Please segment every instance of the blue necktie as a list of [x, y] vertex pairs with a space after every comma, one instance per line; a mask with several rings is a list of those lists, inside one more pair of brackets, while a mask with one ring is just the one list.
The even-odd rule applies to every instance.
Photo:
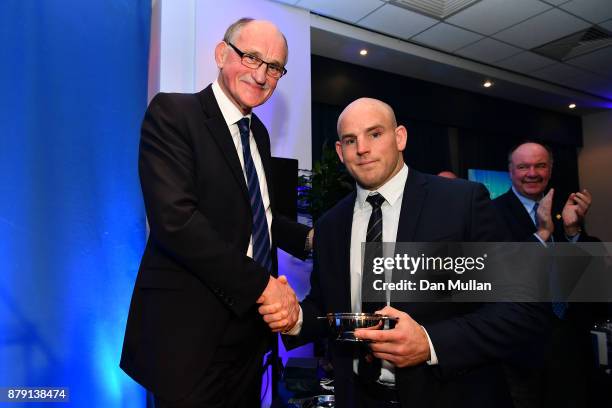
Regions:
[[250, 137], [249, 122], [249, 118], [245, 117], [236, 122], [240, 132], [244, 163], [244, 168], [246, 176], [250, 203], [253, 217], [252, 241], [253, 247], [253, 259], [267, 270], [270, 271], [272, 266], [268, 226], [256, 169], [251, 155], [249, 137]]
[[[559, 287], [559, 279], [555, 261], [553, 258], [553, 262], [550, 267], [549, 279], [549, 283], [550, 287], [553, 297], [557, 297], [561, 291]], [[567, 302], [553, 301], [552, 304], [552, 308], [553, 312], [559, 319], [563, 319], [568, 306]], [[533, 206], [534, 218], [534, 222], [537, 230], [539, 226], [539, 222], [537, 212], [539, 205], [538, 201]], [[553, 239], [551, 235], [551, 242]]]

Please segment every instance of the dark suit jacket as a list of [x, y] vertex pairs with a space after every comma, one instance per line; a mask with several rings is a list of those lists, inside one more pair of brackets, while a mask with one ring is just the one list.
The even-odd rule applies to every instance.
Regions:
[[[542, 311], [536, 306], [520, 304], [415, 303], [391, 304], [406, 312], [426, 328], [434, 346], [439, 362], [437, 366], [420, 365], [396, 370], [396, 379], [402, 405], [406, 407], [490, 407], [510, 406], [510, 398], [500, 363], [515, 348], [520, 348], [539, 335]], [[496, 214], [490, 204], [488, 194], [482, 185], [461, 180], [450, 180], [420, 173], [410, 168], [404, 191], [396, 242], [477, 241], [501, 241], [506, 238], [500, 234]], [[311, 291], [301, 304], [305, 318], [299, 339], [284, 338], [288, 343], [299, 344], [325, 335], [325, 330], [315, 318], [328, 312], [350, 312], [350, 274], [349, 257], [353, 209], [356, 196], [353, 192], [323, 216], [316, 225], [314, 268], [311, 278]], [[336, 373], [336, 398], [339, 407], [354, 407], [351, 388], [353, 354], [349, 347], [333, 342], [333, 360]]]
[[[511, 189], [493, 200], [491, 200], [498, 211], [514, 242], [524, 242], [533, 240], [533, 234], [537, 231], [533, 221], [523, 205]], [[555, 242], [567, 242], [564, 232], [562, 221], [555, 218], [553, 218], [555, 226], [553, 234]], [[586, 234], [586, 232], [582, 232], [578, 238], [578, 242], [598, 242], [599, 240]]]
[[[142, 125], [139, 159], [139, 172], [150, 232], [133, 293], [120, 366], [133, 378], [158, 396], [168, 400], [178, 399], [188, 394], [201, 378], [212, 358], [235, 358], [250, 352], [263, 352], [269, 333], [257, 311], [255, 302], [267, 285], [270, 273], [246, 256], [252, 229], [252, 216], [245, 179], [231, 136], [210, 86], [196, 94], [158, 94], [150, 103]], [[268, 184], [273, 215], [272, 232], [274, 261], [277, 246], [296, 256], [304, 256], [304, 246], [308, 228], [280, 216], [275, 212], [269, 136], [262, 122], [253, 114], [251, 128], [260, 153]]]
[[[521, 391], [516, 398], [517, 405], [528, 407], [557, 407], [570, 406], [574, 407], [585, 406], [587, 399], [586, 383], [588, 368], [592, 361], [591, 350], [590, 328], [597, 316], [604, 313], [605, 305], [593, 303], [571, 303], [562, 321], [552, 314], [550, 304], [546, 303], [552, 324], [551, 331], [543, 349], [532, 347], [512, 361], [507, 368], [509, 379], [513, 387], [518, 387]], [[510, 190], [492, 201], [505, 223], [504, 227], [510, 232], [512, 241], [517, 242], [535, 241], [534, 235], [536, 228], [530, 216], [514, 192]], [[570, 268], [567, 272], [576, 273], [587, 266], [589, 258], [585, 257], [585, 265], [575, 265], [576, 256], [571, 264], [556, 262], [556, 269]], [[555, 219], [555, 230], [553, 234], [555, 242], [567, 242], [561, 220]], [[583, 231], [577, 242], [599, 242], [597, 238], [592, 237]]]

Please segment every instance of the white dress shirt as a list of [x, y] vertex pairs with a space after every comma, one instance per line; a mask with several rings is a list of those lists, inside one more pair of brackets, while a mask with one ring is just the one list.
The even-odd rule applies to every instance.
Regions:
[[[248, 181], [244, 172], [244, 161], [240, 133], [237, 122], [244, 117], [248, 117], [251, 121], [251, 114], [243, 115], [241, 111], [237, 108], [225, 94], [216, 80], [212, 85], [213, 93], [222, 113], [224, 119], [230, 131], [234, 145], [236, 149], [247, 185], [248, 187]], [[267, 221], [270, 240], [272, 240], [271, 232], [272, 216], [266, 178], [261, 159], [252, 131], [249, 138], [251, 154], [257, 174]], [[253, 258], [253, 238], [252, 234], [246, 255]]]
[[[408, 176], [409, 168], [405, 165], [398, 173], [376, 191], [370, 191], [357, 185], [356, 197], [353, 214], [350, 249], [350, 273], [351, 307], [353, 312], [361, 312], [362, 298], [361, 294], [363, 253], [362, 255], [362, 244], [366, 242], [367, 228], [372, 210], [371, 206], [365, 199], [370, 195], [377, 192], [385, 198], [385, 202], [381, 206], [383, 229], [382, 242], [396, 242], [405, 184]], [[395, 367], [389, 362], [383, 359], [381, 370], [380, 382], [386, 385], [393, 385], [395, 381]], [[430, 360], [426, 363], [432, 365], [438, 364], [436, 352], [427, 332], [423, 327], [426, 334], [430, 350]], [[303, 322], [302, 309], [297, 323], [290, 331], [284, 334], [296, 335], [300, 333]], [[393, 256], [392, 253], [385, 253], [393, 249], [388, 245], [384, 245], [383, 256]], [[358, 359], [353, 359], [353, 371], [358, 374]], [[385, 280], [389, 281], [391, 277], [391, 271], [385, 271]], [[387, 304], [390, 305], [390, 293], [387, 291]]]
[[[368, 196], [377, 192], [386, 198], [381, 207], [383, 228], [382, 237], [382, 242], [396, 242], [405, 185], [409, 170], [405, 163], [403, 168], [392, 178], [377, 190], [371, 191], [357, 185], [356, 198], [353, 213], [351, 236], [350, 257], [351, 302], [352, 312], [361, 312], [362, 298], [361, 290], [362, 280], [362, 265], [363, 259], [362, 244], [366, 242], [367, 228], [372, 211], [372, 207], [366, 200]], [[395, 384], [395, 366], [387, 361], [382, 359], [381, 375], [378, 382], [388, 385]], [[431, 357], [427, 364], [438, 364], [434, 348], [426, 331]], [[391, 246], [385, 245], [383, 249], [383, 257], [393, 257]], [[385, 271], [385, 281], [391, 281], [391, 271]], [[357, 373], [358, 359], [355, 359], [353, 363], [354, 372]], [[387, 305], [390, 305], [390, 292], [386, 292]]]

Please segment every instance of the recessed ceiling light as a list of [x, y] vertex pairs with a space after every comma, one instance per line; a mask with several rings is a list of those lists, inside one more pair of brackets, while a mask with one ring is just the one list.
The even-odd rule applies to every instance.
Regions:
[[567, 106], [571, 109], [572, 109], [576, 108], [576, 104], [574, 103], [572, 103]]
[[368, 51], [365, 49], [361, 49], [359, 53], [360, 55], [364, 56], [368, 54]]
[[489, 80], [485, 80], [484, 84], [483, 82], [483, 87], [488, 88], [492, 86], [493, 86], [493, 82]]

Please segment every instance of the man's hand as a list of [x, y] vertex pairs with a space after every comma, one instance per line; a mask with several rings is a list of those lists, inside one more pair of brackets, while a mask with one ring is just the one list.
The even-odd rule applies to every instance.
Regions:
[[398, 367], [405, 367], [417, 365], [430, 360], [430, 350], [427, 336], [423, 328], [407, 314], [387, 305], [386, 307], [376, 313], [382, 314], [398, 318], [394, 328], [387, 330], [380, 330], [358, 329], [354, 332], [356, 338], [372, 341], [370, 347], [375, 357], [389, 361]]
[[273, 332], [285, 332], [291, 329], [296, 323], [299, 317], [299, 313], [300, 307], [295, 293], [288, 283], [287, 279], [283, 274], [277, 279], [271, 276], [268, 284], [261, 296], [256, 302], [261, 305], [258, 310], [267, 324]]
[[562, 216], [565, 234], [570, 237], [578, 234], [586, 213], [591, 205], [592, 199], [591, 193], [585, 189], [581, 192], [571, 193], [568, 198], [562, 211]]
[[554, 189], [551, 188], [545, 196], [540, 200], [536, 215], [538, 222], [538, 226], [537, 235], [544, 241], [548, 241], [550, 237], [554, 231], [554, 225], [551, 213], [553, 197], [554, 193]]

